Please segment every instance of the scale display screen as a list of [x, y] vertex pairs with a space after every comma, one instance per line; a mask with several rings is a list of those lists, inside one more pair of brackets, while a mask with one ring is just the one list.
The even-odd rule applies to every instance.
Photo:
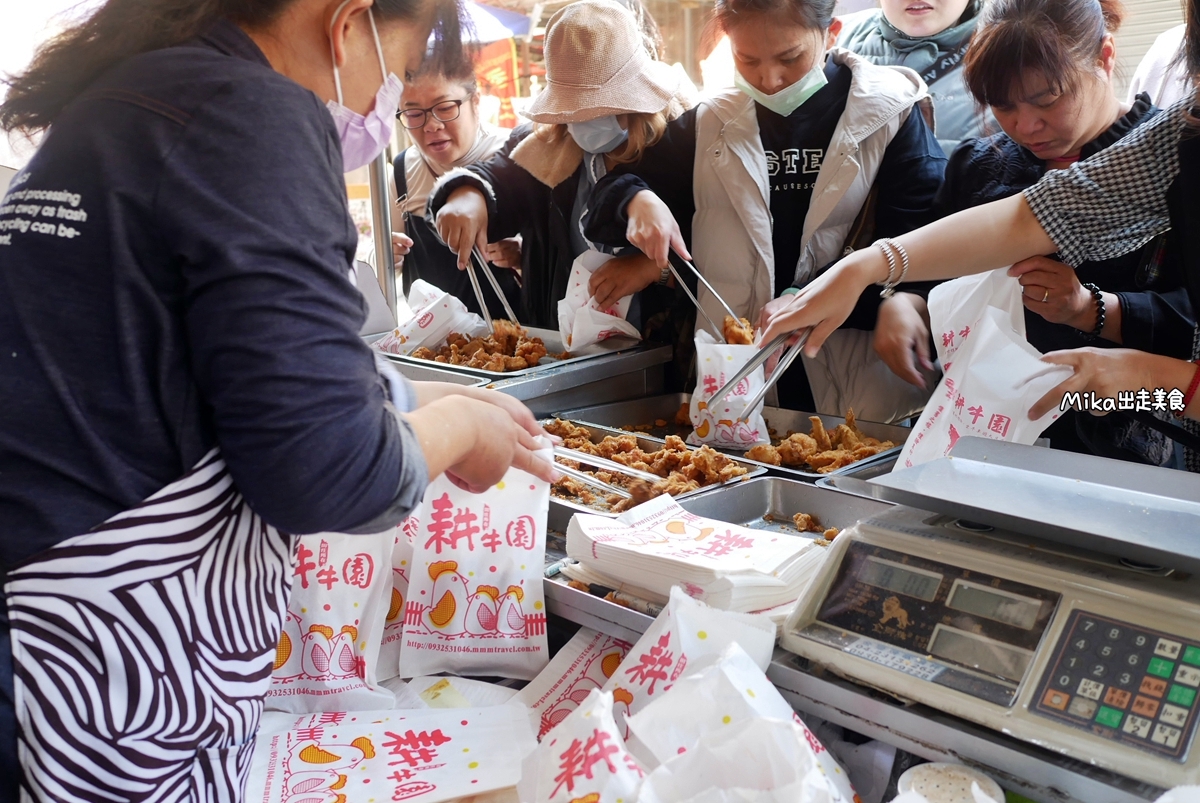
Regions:
[[898, 670], [1003, 705], [1011, 705], [1062, 596], [1056, 592], [858, 541], [848, 547], [833, 583], [817, 614], [816, 621], [803, 632], [808, 637], [839, 644], [845, 651]]

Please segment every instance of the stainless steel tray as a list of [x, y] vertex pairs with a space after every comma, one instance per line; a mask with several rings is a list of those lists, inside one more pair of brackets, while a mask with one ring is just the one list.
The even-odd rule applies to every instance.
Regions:
[[[642, 342], [626, 338], [612, 338], [602, 342], [571, 352], [571, 357], [564, 360], [558, 360], [546, 357], [539, 361], [539, 366], [508, 372], [497, 372], [457, 365], [452, 365], [384, 352], [380, 352], [385, 357], [393, 361], [407, 365], [427, 366], [431, 364], [436, 365], [446, 370], [491, 380], [495, 380], [529, 376], [550, 368], [565, 366], [638, 348]], [[560, 353], [568, 350], [563, 343], [560, 333], [556, 330], [527, 328], [528, 335], [542, 339], [548, 351], [552, 353]]]
[[681, 507], [693, 514], [755, 529], [814, 538], [820, 534], [798, 531], [792, 522], [794, 514], [803, 512], [815, 516], [824, 527], [847, 528], [859, 521], [887, 510], [893, 506], [887, 503], [850, 495], [804, 482], [780, 477], [759, 477], [734, 486], [718, 488], [697, 497], [681, 501]]
[[[689, 402], [689, 394], [680, 393], [576, 409], [559, 413], [560, 417], [630, 432], [624, 428], [652, 424], [657, 420], [666, 420], [666, 427], [653, 426], [648, 430], [634, 431], [634, 434], [664, 438], [670, 434], [686, 437], [691, 431], [691, 426], [682, 427], [674, 423], [674, 417], [681, 404]], [[902, 447], [890, 449], [832, 472], [825, 473], [784, 466], [775, 466], [744, 458], [744, 450], [715, 448], [744, 462], [763, 467], [770, 473], [812, 481], [823, 477], [863, 471], [866, 467], [881, 463], [894, 462]], [[790, 431], [806, 432], [810, 431], [809, 413], [765, 406], [763, 414], [769, 428], [782, 436]], [[858, 427], [865, 435], [902, 444], [912, 432], [910, 428], [859, 420]], [[846, 421], [843, 417], [820, 415], [822, 422], [830, 430]]]
[[[587, 506], [557, 497], [552, 493], [550, 498], [551, 506], [550, 517], [551, 521], [550, 530], [565, 531], [566, 523], [574, 512], [580, 512], [611, 517], [617, 517], [619, 513]], [[705, 486], [693, 491], [674, 497], [680, 501], [711, 492], [718, 488], [729, 487], [766, 473], [765, 468], [759, 464], [741, 458], [733, 457], [734, 462], [741, 464], [749, 470], [747, 474], [719, 485]], [[575, 420], [569, 421], [590, 431], [592, 443], [598, 443], [608, 436], [616, 436], [634, 434], [622, 430], [599, 426]], [[666, 440], [638, 435], [638, 446], [646, 451], [657, 451], [662, 448]], [[604, 492], [599, 489], [595, 489], [599, 495]], [[553, 525], [561, 523], [561, 529]], [[567, 514], [564, 521], [563, 512]], [[696, 449], [689, 446], [690, 451]]]

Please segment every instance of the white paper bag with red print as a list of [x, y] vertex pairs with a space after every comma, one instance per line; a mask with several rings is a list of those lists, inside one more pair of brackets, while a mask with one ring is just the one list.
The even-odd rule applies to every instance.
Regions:
[[436, 349], [444, 345], [449, 335], [455, 332], [470, 336], [487, 334], [487, 326], [480, 316], [470, 312], [462, 301], [419, 278], [412, 283], [407, 301], [413, 316], [401, 322], [397, 328], [372, 345], [381, 351], [405, 356], [421, 346]]
[[727, 612], [712, 608], [689, 597], [677, 587], [672, 589], [669, 603], [630, 651], [615, 673], [604, 686], [604, 690], [612, 692], [614, 700], [614, 715], [623, 736], [627, 734], [626, 719], [665, 694], [684, 673], [717, 660], [730, 644], [737, 643], [763, 671], [768, 666], [774, 649], [776, 628], [769, 618], [759, 615]]
[[745, 404], [765, 383], [764, 369], [760, 367], [733, 389], [725, 399], [711, 398], [758, 353], [758, 346], [718, 344], [711, 334], [704, 330], [698, 330], [695, 337], [697, 369], [697, 385], [690, 402], [690, 418], [694, 428], [687, 441], [694, 445], [707, 444], [741, 449], [769, 441], [768, 429], [762, 414], [763, 406], [760, 402], [753, 410], [747, 410]]
[[315, 534], [298, 538], [292, 591], [277, 652], [276, 662], [266, 700], [267, 709], [300, 713], [335, 710], [372, 710], [392, 707], [392, 693], [379, 686], [375, 673], [391, 589], [390, 573], [394, 535], [390, 530], [376, 535]]
[[[645, 800], [664, 801], [700, 800], [741, 801], [741, 790], [755, 790], [748, 800], [818, 803], [852, 803], [857, 799], [845, 773], [793, 711], [756, 662], [736, 642], [702, 670], [684, 675], [669, 691], [629, 719], [630, 736], [628, 747], [655, 779]], [[707, 784], [695, 786], [695, 772], [707, 762]], [[725, 758], [712, 765], [713, 758], [731, 751], [739, 756], [736, 767]], [[777, 756], [790, 756], [790, 762], [780, 764]], [[779, 796], [786, 789], [792, 796]]]
[[1021, 287], [1017, 278], [1008, 276], [1007, 268], [959, 278], [939, 284], [931, 292], [928, 299], [931, 324], [939, 363], [944, 371], [960, 347], [968, 341], [973, 330], [989, 309], [994, 308], [1004, 312], [1004, 328], [1010, 329], [1023, 339], [1026, 335], [1024, 309], [1021, 299]]
[[612, 694], [593, 689], [577, 708], [546, 736], [535, 751], [525, 760], [518, 792], [523, 803], [635, 803], [644, 772], [624, 745], [613, 717]]
[[[1062, 414], [1057, 408], [1035, 421], [1029, 418], [1028, 411], [1037, 400], [1071, 375], [1071, 369], [1042, 362], [1038, 351], [1011, 328], [1007, 311], [992, 307], [972, 325], [956, 332], [959, 342], [951, 358], [943, 363], [944, 374], [908, 439], [896, 464], [898, 468], [906, 468], [946, 456], [961, 436], [972, 436], [1030, 445]], [[932, 317], [933, 325], [943, 324], [936, 331], [947, 328], [945, 322]], [[935, 308], [931, 300], [931, 315]]]
[[[549, 484], [515, 467], [495, 486], [478, 495], [461, 490], [443, 475], [430, 484], [416, 515], [414, 547], [400, 663], [402, 677], [441, 674], [500, 676], [526, 680], [534, 678], [549, 662], [542, 578], [549, 499]], [[549, 445], [538, 453], [541, 459], [551, 460]]]
[[437, 803], [515, 786], [520, 777], [521, 762], [536, 746], [525, 712], [517, 705], [480, 709], [331, 712], [301, 716], [267, 713], [263, 717], [253, 757], [245, 801], [252, 803], [361, 803], [371, 800]]
[[395, 530], [391, 566], [391, 591], [377, 666], [376, 677], [381, 681], [397, 677], [401, 671], [399, 666], [403, 634], [404, 608], [407, 600], [413, 550], [412, 542], [417, 524], [411, 517], [405, 519]]
[[529, 707], [540, 740], [579, 706], [591, 691], [601, 689], [615, 673], [633, 645], [584, 627], [554, 656], [549, 665], [513, 699]]
[[614, 257], [590, 249], [580, 255], [573, 264], [565, 296], [558, 303], [557, 311], [560, 334], [568, 349], [579, 349], [613, 337], [624, 337], [640, 340], [641, 336], [637, 328], [625, 320], [631, 304], [632, 296], [621, 298], [614, 305], [601, 309], [589, 291], [589, 282], [594, 271]]

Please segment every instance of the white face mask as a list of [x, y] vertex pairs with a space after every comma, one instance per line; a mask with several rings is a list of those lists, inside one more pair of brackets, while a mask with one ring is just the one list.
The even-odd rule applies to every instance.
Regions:
[[824, 72], [824, 59], [818, 59], [812, 70], [796, 82], [770, 95], [766, 95], [754, 87], [735, 69], [735, 85], [759, 104], [785, 118], [791, 114], [829, 82]]
[[609, 153], [624, 142], [628, 138], [628, 133], [620, 124], [615, 114], [588, 121], [567, 124], [569, 133], [579, 146], [586, 152], [592, 154], [600, 154]]
[[[328, 101], [327, 107], [334, 120], [341, 141], [345, 172], [349, 172], [370, 163], [384, 151], [392, 136], [395, 120], [395, 115], [404, 86], [400, 78], [387, 70], [372, 9], [368, 9], [369, 18], [374, 36], [376, 48], [384, 81], [377, 93], [373, 110], [366, 115], [359, 114], [343, 105], [343, 95], [339, 71], [333, 49], [332, 30], [330, 40], [337, 97], [337, 101]], [[335, 13], [335, 17], [351, 1], [346, 0]]]

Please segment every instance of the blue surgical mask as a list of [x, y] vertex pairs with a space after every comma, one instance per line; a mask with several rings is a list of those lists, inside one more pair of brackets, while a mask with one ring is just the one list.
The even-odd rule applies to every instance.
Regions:
[[785, 117], [789, 116], [828, 83], [824, 70], [824, 59], [818, 59], [812, 70], [796, 82], [768, 96], [755, 88], [741, 75], [740, 71], [735, 70], [735, 85], [756, 102], [779, 115]]
[[628, 138], [628, 133], [620, 124], [615, 114], [587, 121], [567, 124], [569, 133], [578, 145], [586, 152], [592, 154], [600, 154], [609, 153], [622, 144]]

